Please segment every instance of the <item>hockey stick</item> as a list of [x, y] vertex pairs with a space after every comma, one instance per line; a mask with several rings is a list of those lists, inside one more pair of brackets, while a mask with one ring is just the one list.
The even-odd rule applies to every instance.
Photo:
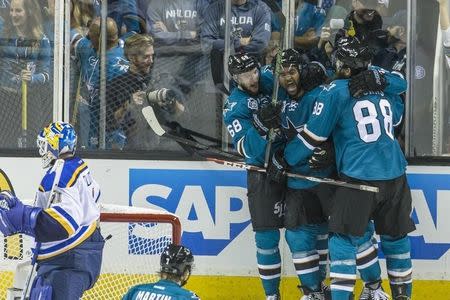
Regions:
[[[173, 130], [179, 130], [183, 133], [203, 139], [212, 142], [216, 143], [217, 145], [221, 145], [222, 141], [213, 137], [208, 136], [190, 129], [186, 128], [182, 126], [177, 122], [175, 121], [171, 121], [173, 122], [167, 122], [165, 125]], [[228, 147], [233, 147], [232, 143], [227, 143]]]
[[155, 133], [159, 136], [169, 138], [174, 140], [179, 143], [195, 148], [205, 150], [210, 152], [230, 159], [236, 160], [240, 160], [243, 158], [234, 154], [217, 149], [211, 147], [203, 144], [196, 141], [192, 140], [172, 134], [165, 131], [160, 124], [156, 116], [152, 106], [147, 106], [142, 109], [142, 113], [147, 122]]
[[[308, 176], [295, 173], [285, 172], [288, 177], [308, 180], [314, 182], [322, 183], [327, 184], [355, 189], [369, 192], [378, 193], [379, 191], [378, 187], [371, 186], [367, 185], [355, 184], [328, 178], [321, 178], [312, 176]], [[262, 172], [266, 172], [266, 169], [259, 167], [239, 162], [226, 161], [224, 160], [213, 158], [205, 158], [209, 161], [224, 165], [248, 170], [253, 171]]]
[[[263, 0], [269, 7], [278, 18], [281, 24], [280, 37], [280, 45], [276, 55], [275, 68], [273, 75], [273, 86], [271, 106], [275, 106], [277, 103], [278, 94], [279, 86], [279, 82], [278, 75], [281, 71], [281, 52], [284, 47], [284, 35], [286, 23], [286, 18], [282, 12], [279, 6], [273, 1], [267, 0]], [[265, 150], [264, 167], [267, 168], [270, 156], [272, 145], [276, 135], [275, 129], [271, 128], [269, 131], [267, 144]]]
[[[49, 195], [47, 201], [47, 209], [51, 206], [55, 198], [56, 194], [56, 189], [59, 183], [62, 172], [64, 165], [64, 159], [57, 159], [54, 166], [55, 170], [55, 175]], [[32, 276], [34, 272], [36, 265], [37, 256], [41, 246], [41, 242], [36, 242], [36, 245], [33, 257], [31, 261], [31, 265], [32, 267], [27, 277], [23, 291], [20, 299], [25, 300], [31, 281]]]

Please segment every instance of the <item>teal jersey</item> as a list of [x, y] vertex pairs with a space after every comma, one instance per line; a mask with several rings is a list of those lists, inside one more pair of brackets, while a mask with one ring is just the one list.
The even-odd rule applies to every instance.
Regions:
[[162, 279], [155, 283], [145, 284], [138, 285], [131, 288], [124, 296], [121, 300], [142, 300], [146, 299], [173, 300], [185, 300], [200, 299], [196, 294], [188, 290], [181, 287], [176, 283], [172, 281]]
[[[245, 158], [246, 163], [258, 166], [263, 166], [265, 157], [265, 151], [267, 144], [267, 136], [261, 136], [253, 124], [253, 114], [262, 106], [270, 104], [272, 100], [271, 96], [273, 77], [272, 71], [267, 66], [261, 69], [259, 82], [260, 92], [257, 96], [252, 96], [237, 87], [233, 89], [224, 106], [223, 113], [224, 122], [231, 137], [236, 150]], [[277, 149], [282, 143], [281, 139], [277, 138], [273, 144], [272, 149]]]
[[404, 105], [399, 95], [385, 93], [367, 94], [357, 99], [350, 97], [348, 86], [348, 80], [335, 80], [329, 85], [325, 87], [318, 97], [313, 109], [312, 115], [304, 128], [304, 134], [300, 134], [286, 145], [285, 153], [293, 153], [285, 158], [290, 165], [294, 165], [308, 158], [314, 149], [315, 143], [324, 141], [332, 135], [335, 148], [337, 169], [340, 174], [363, 180], [388, 180], [401, 176], [406, 171], [406, 160], [398, 142], [394, 137], [394, 127], [400, 123], [403, 115]]
[[[322, 90], [322, 86], [319, 86], [308, 92], [299, 99], [288, 99], [283, 101], [282, 112], [281, 116], [282, 126], [284, 130], [288, 130], [290, 128], [295, 127], [298, 132], [300, 132], [309, 119], [312, 113], [316, 99]], [[328, 177], [333, 171], [333, 167], [318, 170], [314, 170], [309, 167], [308, 162], [305, 160], [297, 163], [289, 168], [292, 172], [315, 177]], [[310, 188], [318, 184], [318, 183], [303, 179], [288, 177], [287, 185], [291, 188], [296, 189], [305, 189]], [[289, 151], [285, 152], [285, 156], [296, 155], [290, 152], [296, 150], [290, 147]]]

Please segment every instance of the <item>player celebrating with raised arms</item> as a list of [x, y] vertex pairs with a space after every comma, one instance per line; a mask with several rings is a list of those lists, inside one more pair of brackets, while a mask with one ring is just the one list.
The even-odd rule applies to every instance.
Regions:
[[156, 299], [179, 300], [193, 300], [200, 299], [196, 294], [182, 287], [187, 283], [187, 282], [191, 274], [194, 262], [194, 258], [190, 250], [186, 247], [179, 245], [169, 244], [164, 250], [160, 259], [160, 273], [161, 279], [155, 283], [143, 284], [132, 287], [122, 299], [123, 300]]
[[55, 122], [44, 128], [39, 134], [37, 141], [44, 168], [48, 168], [41, 182], [35, 198], [35, 206], [24, 205], [18, 198], [8, 192], [0, 192], [0, 231], [6, 236], [21, 233], [34, 237], [37, 244], [34, 251], [37, 267], [37, 275], [33, 282], [30, 293], [30, 299], [39, 299], [43, 300], [58, 299], [73, 300], [80, 299], [85, 291], [89, 289], [95, 284], [100, 272], [104, 240], [100, 233], [98, 226], [100, 211], [97, 204], [100, 194], [99, 184], [93, 179], [87, 165], [83, 160], [75, 156], [77, 136], [71, 124], [63, 122]]

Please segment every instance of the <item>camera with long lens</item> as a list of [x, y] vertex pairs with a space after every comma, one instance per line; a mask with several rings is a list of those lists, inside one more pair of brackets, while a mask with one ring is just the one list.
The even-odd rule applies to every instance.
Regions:
[[161, 89], [146, 92], [146, 97], [149, 104], [157, 104], [163, 109], [169, 112], [169, 113], [173, 113], [175, 110], [176, 100], [177, 96], [175, 92], [173, 90], [165, 88], [161, 88]]

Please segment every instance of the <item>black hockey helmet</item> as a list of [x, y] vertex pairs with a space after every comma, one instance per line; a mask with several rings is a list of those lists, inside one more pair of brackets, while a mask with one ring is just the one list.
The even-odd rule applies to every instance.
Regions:
[[[279, 62], [281, 66], [286, 67], [295, 66], [300, 72], [300, 66], [301, 66], [303, 62], [303, 58], [301, 54], [296, 50], [292, 48], [287, 48], [289, 49], [282, 50], [281, 53], [280, 60]], [[276, 56], [273, 61], [274, 67], [275, 67], [277, 56]]]
[[338, 40], [336, 50], [334, 54], [334, 64], [337, 70], [347, 67], [354, 71], [359, 71], [367, 68], [371, 61], [373, 55], [372, 51], [367, 43], [361, 41], [356, 37], [344, 37]]
[[236, 75], [247, 72], [255, 68], [259, 68], [259, 64], [257, 60], [252, 56], [246, 53], [237, 53], [239, 54], [230, 55], [228, 59], [228, 70], [231, 75]]
[[187, 269], [191, 271], [194, 260], [194, 258], [190, 250], [186, 247], [179, 245], [171, 244], [166, 247], [161, 255], [160, 261], [161, 271], [162, 272], [179, 276], [183, 275]]
[[302, 70], [300, 84], [305, 91], [309, 91], [322, 84], [326, 81], [328, 77], [326, 68], [319, 61], [313, 61], [302, 66]]

